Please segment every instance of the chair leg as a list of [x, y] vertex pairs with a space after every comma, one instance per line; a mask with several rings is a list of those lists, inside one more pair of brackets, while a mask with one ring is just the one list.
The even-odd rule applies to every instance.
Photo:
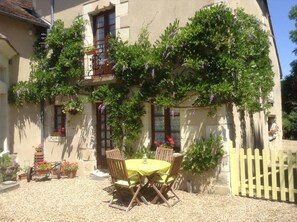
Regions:
[[130, 188], [131, 191], [133, 195], [133, 197], [128, 206], [126, 209], [126, 211], [129, 211], [134, 201], [135, 201], [135, 199], [139, 206], [141, 204], [138, 198], [137, 197], [138, 194], [140, 190], [141, 186], [137, 186], [139, 187], [137, 189], [135, 193], [133, 189], [134, 188]]
[[152, 203], [156, 203], [159, 197], [169, 206], [167, 207], [171, 207], [171, 206], [164, 196], [162, 195], [162, 191], [164, 188], [164, 187], [163, 185], [160, 191], [159, 191], [157, 187], [156, 188], [155, 184], [152, 184], [153, 189], [155, 190], [157, 194], [153, 200]]
[[173, 190], [171, 187], [169, 189], [177, 199], [172, 205], [173, 207], [176, 203], [180, 202], [180, 199], [177, 195]]

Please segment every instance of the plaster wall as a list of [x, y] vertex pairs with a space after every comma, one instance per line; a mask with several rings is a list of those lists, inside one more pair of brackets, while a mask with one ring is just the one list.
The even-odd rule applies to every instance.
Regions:
[[[40, 130], [39, 107], [34, 105], [29, 104], [22, 108], [17, 108], [7, 104], [7, 94], [2, 99], [1, 105], [1, 121], [7, 120], [8, 124], [2, 128], [7, 130], [7, 146], [11, 153], [17, 154], [17, 159], [21, 165], [28, 165], [33, 163], [33, 151], [32, 146], [38, 145], [41, 139]], [[35, 26], [8, 16], [0, 15], [0, 33], [5, 36], [13, 48], [17, 51], [18, 55], [12, 57], [6, 60], [6, 64], [5, 68], [7, 75], [4, 80], [7, 88], [7, 91], [10, 86], [18, 81], [24, 81], [28, 80], [30, 72], [30, 58], [33, 52], [33, 48], [32, 47], [35, 41]], [[7, 108], [6, 112], [2, 110], [5, 106], [6, 103]], [[2, 57], [0, 61], [4, 61]]]
[[[33, 52], [32, 47], [35, 41], [35, 29], [33, 25], [17, 20], [7, 16], [0, 15], [0, 33], [6, 36], [9, 41], [19, 54], [19, 56], [15, 56], [10, 62], [9, 81], [9, 85], [10, 85], [19, 81], [24, 81], [28, 79], [30, 71], [30, 58]], [[30, 34], [32, 31], [32, 35]]]
[[[81, 15], [82, 11], [82, 6], [85, 2], [89, 2], [85, 0], [74, 0], [68, 1], [54, 0], [54, 15], [53, 19], [56, 20], [60, 19], [64, 21], [64, 23], [65, 27], [69, 27], [72, 23], [72, 22], [76, 17]], [[33, 5], [38, 15], [49, 23], [51, 22], [51, 4], [50, 6], [51, 1], [49, 0], [33, 0]]]

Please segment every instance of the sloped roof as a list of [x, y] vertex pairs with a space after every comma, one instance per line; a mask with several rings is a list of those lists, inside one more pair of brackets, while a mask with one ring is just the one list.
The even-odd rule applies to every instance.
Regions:
[[8, 15], [32, 24], [44, 27], [48, 27], [48, 24], [38, 17], [33, 8], [32, 1], [33, 0], [0, 0], [0, 14]]
[[16, 55], [18, 54], [17, 50], [15, 49], [4, 35], [0, 33], [0, 54], [1, 52], [5, 54], [10, 58], [11, 58]]

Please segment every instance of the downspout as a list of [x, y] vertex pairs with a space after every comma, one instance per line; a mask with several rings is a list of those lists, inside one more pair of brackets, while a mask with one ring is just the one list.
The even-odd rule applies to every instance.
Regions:
[[50, 7], [51, 21], [51, 27], [49, 28], [52, 28], [54, 24], [54, 0], [50, 0]]
[[[40, 104], [40, 110], [41, 126], [42, 124], [41, 131], [41, 144], [44, 144], [45, 127], [45, 102], [43, 99]], [[50, 0], [50, 7], [51, 21], [50, 30], [53, 27], [54, 23], [54, 0]]]

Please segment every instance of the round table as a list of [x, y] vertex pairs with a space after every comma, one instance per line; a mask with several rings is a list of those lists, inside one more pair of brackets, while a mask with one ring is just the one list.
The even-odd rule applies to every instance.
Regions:
[[166, 161], [153, 159], [147, 159], [147, 164], [146, 162], [145, 164], [143, 159], [129, 159], [125, 161], [128, 172], [129, 176], [130, 175], [136, 172], [143, 176], [148, 176], [156, 172], [166, 172], [170, 167], [171, 165], [172, 164]]

